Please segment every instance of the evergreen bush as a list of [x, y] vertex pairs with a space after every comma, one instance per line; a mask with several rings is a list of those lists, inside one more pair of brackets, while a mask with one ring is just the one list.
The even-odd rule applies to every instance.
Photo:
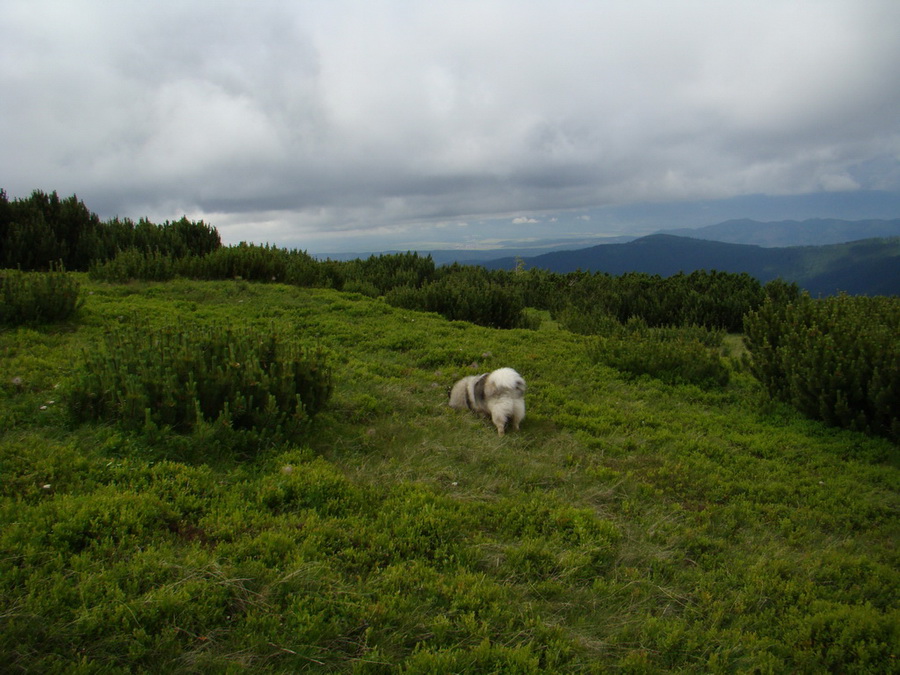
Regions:
[[48, 272], [24, 272], [20, 270], [0, 270], [0, 324], [13, 325], [34, 324], [61, 321], [71, 318], [80, 305], [80, 285], [76, 278], [67, 272], [61, 266]]
[[104, 261], [96, 261], [90, 266], [89, 275], [92, 280], [116, 283], [125, 283], [133, 280], [152, 281], [167, 281], [175, 278], [175, 263], [172, 257], [157, 250], [149, 251], [130, 248], [118, 253], [114, 258]]
[[[741, 330], [744, 314], [760, 305], [766, 296], [766, 291], [757, 280], [748, 275], [701, 270], [688, 274], [678, 274], [667, 278], [641, 273], [629, 273], [614, 277], [604, 273], [573, 272], [562, 277], [530, 270], [520, 276], [530, 305], [551, 310], [559, 321], [572, 331], [584, 334], [604, 334], [609, 327], [609, 318], [624, 324], [635, 316], [651, 327], [699, 325], [710, 329], [737, 332]], [[792, 288], [783, 283], [785, 294]]]
[[438, 313], [450, 320], [466, 321], [488, 327], [509, 329], [528, 326], [534, 324], [525, 318], [523, 295], [515, 288], [493, 280], [486, 271], [478, 268], [457, 268], [436, 281], [417, 288], [406, 286], [394, 288], [385, 295], [389, 304], [404, 308]]
[[571, 332], [583, 335], [611, 336], [622, 330], [622, 324], [602, 307], [580, 309], [573, 305], [570, 305], [556, 314], [556, 318], [560, 326]]
[[192, 432], [210, 424], [254, 433], [260, 438], [294, 438], [303, 433], [310, 419], [324, 407], [331, 393], [333, 377], [323, 349], [304, 347], [276, 332], [265, 333], [214, 326], [197, 327], [182, 325], [150, 329], [145, 326], [132, 326], [110, 332], [96, 350], [86, 351], [65, 396], [70, 416], [76, 422], [95, 420], [117, 421], [128, 429], [149, 432], [168, 427], [180, 432]]
[[647, 375], [670, 384], [691, 384], [707, 387], [724, 387], [730, 380], [730, 371], [718, 352], [723, 340], [723, 331], [709, 331], [704, 328], [695, 326], [683, 328], [649, 328], [643, 320], [633, 319], [617, 330], [600, 337], [587, 349], [591, 359], [635, 376]]
[[90, 268], [90, 276], [93, 280], [122, 283], [133, 280], [154, 281], [167, 281], [177, 276], [200, 280], [240, 279], [248, 281], [291, 283], [300, 286], [313, 286], [322, 285], [324, 275], [320, 274], [319, 265], [311, 256], [301, 251], [242, 243], [236, 246], [223, 247], [201, 255], [174, 256], [159, 249], [131, 248], [119, 251], [113, 259], [95, 261]]
[[[373, 256], [364, 260], [358, 259], [338, 264], [342, 272], [344, 280], [343, 290], [351, 290], [375, 297], [382, 295], [395, 288], [407, 286], [417, 288], [435, 279], [435, 265], [430, 255], [424, 256], [411, 252]], [[355, 290], [360, 284], [365, 291]], [[370, 286], [377, 290], [374, 294], [370, 291]]]
[[301, 286], [315, 286], [320, 284], [319, 263], [303, 251], [285, 249], [267, 245], [263, 246], [243, 243], [236, 246], [224, 247], [203, 256], [191, 256], [179, 260], [176, 270], [179, 275], [187, 278], [207, 280], [217, 280], [238, 278], [249, 281], [275, 282], [286, 283]]
[[357, 293], [371, 298], [375, 298], [379, 297], [380, 293], [379, 289], [373, 284], [364, 280], [349, 280], [344, 283], [342, 291], [349, 293]]
[[752, 356], [752, 371], [772, 395], [791, 404], [804, 414], [832, 425], [884, 436], [900, 442], [900, 322], [900, 297], [852, 297], [844, 295], [817, 300], [805, 295], [793, 302], [783, 303], [771, 300], [745, 318], [746, 343]]
[[202, 221], [191, 221], [184, 217], [177, 221], [157, 225], [145, 219], [136, 222], [116, 218], [102, 223], [75, 195], [61, 199], [55, 191], [48, 194], [36, 189], [28, 198], [9, 200], [4, 190], [0, 189], [0, 267], [19, 268], [26, 270], [46, 270], [59, 260], [70, 270], [87, 271], [92, 265], [115, 257], [119, 251], [135, 248], [143, 252], [157, 251], [164, 255], [179, 258], [190, 255], [203, 256], [222, 247], [218, 231]]

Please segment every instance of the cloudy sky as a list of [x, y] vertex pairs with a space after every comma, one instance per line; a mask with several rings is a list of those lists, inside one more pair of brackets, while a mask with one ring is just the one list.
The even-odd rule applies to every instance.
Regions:
[[883, 211], [885, 193], [900, 194], [900, 3], [895, 0], [319, 0], [315, 1], [219, 0], [0, 0], [0, 184], [11, 198], [28, 196], [34, 188], [77, 196], [102, 217], [201, 218], [218, 228], [226, 244], [245, 240], [322, 251], [468, 246], [499, 240], [641, 233], [669, 224], [706, 225], [726, 217], [756, 216], [754, 206], [762, 200], [776, 220], [779, 205], [815, 204], [785, 211], [783, 216], [900, 217]]

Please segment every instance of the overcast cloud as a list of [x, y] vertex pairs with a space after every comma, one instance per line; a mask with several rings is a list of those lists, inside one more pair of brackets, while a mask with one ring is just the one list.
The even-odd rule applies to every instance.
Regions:
[[245, 240], [320, 250], [409, 246], [506, 237], [558, 237], [573, 231], [619, 234], [632, 225], [597, 216], [636, 204], [705, 202], [759, 194], [900, 192], [900, 3], [895, 0], [548, 1], [492, 0], [422, 2], [418, 0], [223, 1], [3, 0], [0, 43], [0, 184], [11, 197], [25, 197], [35, 188], [76, 195], [103, 217], [202, 218], [218, 228], [227, 244]]

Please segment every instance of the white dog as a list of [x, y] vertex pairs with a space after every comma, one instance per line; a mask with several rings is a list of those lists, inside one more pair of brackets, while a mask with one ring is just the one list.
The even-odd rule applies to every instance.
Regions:
[[504, 435], [507, 424], [511, 422], [511, 429], [518, 431], [521, 422], [525, 416], [524, 396], [526, 384], [521, 375], [513, 369], [507, 367], [477, 376], [468, 376], [455, 383], [450, 392], [449, 404], [451, 408], [472, 410], [491, 418], [500, 436]]

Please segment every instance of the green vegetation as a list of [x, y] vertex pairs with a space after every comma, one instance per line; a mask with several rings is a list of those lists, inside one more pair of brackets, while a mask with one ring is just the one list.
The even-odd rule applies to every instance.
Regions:
[[804, 295], [792, 302], [771, 301], [748, 315], [746, 321], [748, 345], [753, 354], [753, 372], [774, 396], [788, 402], [805, 414], [838, 426], [886, 436], [900, 442], [900, 299], [886, 297], [864, 298], [842, 295], [815, 301]]
[[438, 280], [416, 288], [409, 286], [395, 287], [386, 296], [387, 303], [400, 307], [438, 313], [451, 320], [463, 320], [494, 328], [508, 328], [527, 327], [528, 321], [524, 312], [525, 307], [522, 293], [504, 278], [508, 276], [497, 272], [492, 273], [477, 267], [452, 266], [441, 271]]
[[602, 273], [574, 273], [567, 275], [528, 271], [543, 278], [541, 284], [556, 286], [557, 293], [530, 295], [531, 305], [540, 306], [540, 295], [545, 295], [557, 304], [547, 308], [562, 311], [567, 325], [577, 332], [587, 333], [596, 332], [588, 327], [596, 320], [603, 324], [609, 316], [622, 324], [634, 317], [639, 317], [651, 327], [676, 325], [681, 326], [698, 325], [735, 332], [741, 330], [743, 315], [763, 301], [765, 293], [759, 282], [746, 274], [731, 274], [714, 271], [699, 271], [665, 277], [636, 273], [628, 273], [616, 277]]
[[322, 349], [308, 349], [278, 332], [247, 331], [218, 325], [196, 326], [185, 323], [152, 329], [140, 321], [108, 332], [103, 343], [84, 350], [81, 367], [74, 373], [64, 395], [73, 421], [118, 421], [126, 428], [157, 432], [160, 426], [188, 433], [207, 423], [218, 429], [251, 431], [253, 440], [276, 438], [286, 441], [299, 441], [311, 417], [323, 408], [332, 390], [331, 372]]
[[761, 284], [749, 275], [701, 271], [667, 277], [632, 273], [615, 277], [604, 273], [557, 274], [537, 269], [526, 271], [520, 263], [510, 272], [455, 264], [437, 269], [431, 257], [412, 253], [378, 256], [346, 262], [318, 261], [303, 251], [245, 244], [223, 248], [217, 231], [203, 222], [179, 221], [157, 225], [147, 221], [111, 220], [104, 223], [74, 196], [64, 199], [37, 190], [28, 198], [9, 201], [4, 190], [0, 192], [0, 267], [45, 270], [59, 262], [74, 271], [89, 271], [92, 280], [123, 283], [134, 280], [167, 281], [176, 278], [276, 282], [305, 287], [332, 288], [374, 297], [384, 296], [394, 306], [438, 313], [450, 320], [463, 320], [494, 328], [536, 328], [535, 319], [525, 308], [548, 310], [569, 329], [584, 333], [594, 332], [593, 323], [605, 324], [610, 317], [622, 324], [635, 316], [653, 327], [699, 325], [714, 329], [741, 331], [744, 313], [758, 307], [766, 295]]
[[5, 191], [0, 188], [0, 268], [18, 268], [26, 271], [47, 269], [60, 263], [70, 270], [87, 271], [92, 264], [114, 258], [118, 253], [132, 249], [145, 253], [179, 258], [189, 255], [203, 256], [222, 246], [217, 230], [204, 223], [190, 221], [186, 218], [158, 225], [143, 219], [136, 223], [128, 219], [103, 222], [74, 195], [62, 199], [54, 192], [48, 194], [36, 189], [29, 198], [9, 200]]
[[[712, 271], [669, 277], [441, 267], [413, 252], [346, 262], [318, 261], [301, 251], [249, 245], [221, 247], [216, 231], [203, 223], [101, 222], [77, 200], [39, 193], [11, 203], [0, 190], [0, 257], [0, 309], [0, 655], [11, 672], [311, 672], [392, 673], [899, 672], [898, 535], [898, 299], [882, 297], [811, 300], [793, 285]], [[529, 380], [528, 413], [521, 432], [498, 438], [484, 420], [448, 408], [445, 390], [457, 377], [510, 365]]]
[[8, 269], [0, 271], [0, 325], [10, 325], [39, 324], [66, 320], [72, 318], [79, 306], [80, 284], [74, 277], [66, 273], [62, 268], [52, 269], [48, 272], [42, 273]]
[[[617, 277], [602, 273], [556, 274], [537, 269], [508, 271], [453, 265], [437, 268], [431, 258], [413, 253], [372, 256], [366, 260], [318, 262], [303, 251], [243, 244], [200, 255], [188, 255], [177, 259], [154, 250], [127, 249], [111, 259], [97, 261], [90, 268], [91, 280], [113, 282], [170, 280], [177, 277], [201, 280], [241, 279], [251, 281], [288, 283], [296, 286], [333, 288], [373, 297], [384, 296], [388, 303], [397, 307], [438, 313], [450, 320], [463, 320], [494, 328], [537, 327], [524, 309], [530, 307], [551, 311], [570, 330], [586, 334], [603, 332], [610, 320], [617, 324], [636, 317], [653, 327], [699, 325], [714, 329], [740, 330], [745, 312], [758, 307], [766, 295], [764, 287], [747, 275], [702, 271], [665, 278], [643, 274], [628, 274]], [[797, 287], [773, 281], [795, 296], [799, 294]]]
[[[560, 328], [561, 310], [532, 301], [565, 277], [520, 273], [513, 279], [536, 329], [497, 330], [397, 307], [370, 295], [390, 294], [389, 280], [326, 262], [313, 267], [335, 286], [353, 283], [355, 292], [241, 280], [108, 283], [73, 274], [84, 302], [75, 319], [7, 328], [0, 337], [0, 656], [9, 672], [304, 672], [397, 673], [899, 672], [898, 453], [889, 440], [808, 420], [769, 394], [752, 373], [736, 338], [700, 327], [661, 328], [648, 319], [621, 322], [606, 311], [584, 335]], [[270, 370], [256, 345], [272, 345], [279, 359], [328, 369], [332, 386], [295, 437], [247, 438], [267, 422], [217, 424], [225, 404], [190, 418], [191, 382], [217, 381], [247, 402], [246, 385], [274, 395], [293, 381], [301, 395], [309, 380]], [[510, 364], [529, 381], [528, 414], [521, 431], [498, 439], [487, 421], [448, 408], [445, 388], [460, 376]], [[123, 416], [104, 398], [102, 415], [73, 415], [96, 392], [134, 392], [150, 419]], [[423, 288], [441, 277], [410, 255], [405, 287]], [[166, 397], [183, 396], [178, 420], [161, 415]], [[712, 367], [712, 378], [689, 374], [691, 360]], [[791, 298], [791, 288], [772, 287], [769, 296]], [[819, 306], [849, 321], [854, 312]], [[162, 396], [152, 400], [146, 388], [154, 382]], [[391, 266], [391, 258], [354, 265]], [[783, 321], [765, 327], [786, 335]], [[246, 374], [228, 364], [251, 362]], [[751, 359], [761, 353], [751, 335]]]
[[[674, 236], [667, 234], [654, 234], [623, 244], [598, 245], [590, 248], [551, 253], [524, 260], [524, 264], [561, 273], [569, 273], [581, 270], [602, 270], [615, 276], [638, 273], [674, 278], [685, 272], [718, 270], [718, 274], [744, 273], [764, 284], [782, 278], [791, 280], [815, 297], [845, 292], [856, 295], [898, 295], [900, 289], [900, 237], [860, 240], [842, 244], [772, 248], [696, 239], [696, 235]], [[516, 263], [511, 259], [484, 262], [486, 266], [505, 265], [510, 268]], [[862, 226], [857, 232], [860, 239], [864, 236], [864, 223], [853, 223]], [[820, 237], [828, 234], [819, 231]]]
[[[704, 341], [693, 339], [688, 329], [654, 329], [634, 330], [625, 330], [626, 336], [599, 337], [589, 349], [589, 356], [596, 362], [608, 365], [623, 373], [635, 376], [648, 375], [671, 384], [684, 383], [707, 387], [725, 386], [730, 380], [730, 370], [722, 358], [718, 349], [712, 349], [704, 343], [711, 338], [705, 337]], [[635, 323], [643, 323], [631, 321], [625, 328], [629, 328]], [[724, 337], [719, 335], [719, 347]]]

